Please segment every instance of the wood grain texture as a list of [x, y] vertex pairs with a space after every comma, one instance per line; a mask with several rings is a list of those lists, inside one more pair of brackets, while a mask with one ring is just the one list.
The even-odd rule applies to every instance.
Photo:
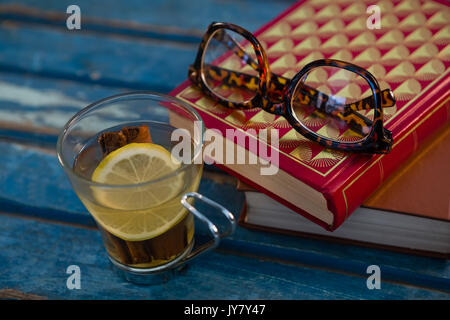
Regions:
[[[184, 30], [198, 28], [196, 40], [186, 47], [178, 45], [169, 36], [170, 43], [164, 42], [144, 41], [155, 39], [164, 40], [164, 30], [160, 36], [142, 34], [140, 42], [133, 38], [127, 38], [127, 32], [115, 27], [108, 31], [107, 35], [92, 33], [88, 27], [75, 31], [61, 29], [38, 28], [25, 24], [23, 19], [15, 19], [13, 14], [8, 18], [8, 12], [27, 11], [24, 7], [29, 9], [50, 10], [64, 14], [69, 2], [35, 1], [21, 2], [18, 10], [11, 2], [6, 1], [0, 8], [0, 15], [5, 22], [0, 29], [0, 36], [3, 45], [0, 45], [0, 71], [23, 73], [31, 73], [45, 77], [64, 79], [73, 79], [86, 83], [100, 83], [106, 85], [168, 92], [186, 78], [187, 68], [192, 63], [201, 36], [209, 23], [214, 20], [222, 21], [232, 19], [236, 24], [242, 22], [243, 26], [252, 30], [271, 19], [287, 7], [287, 3], [270, 2], [268, 5], [258, 6], [258, 10], [248, 10], [257, 4], [252, 1], [223, 3], [219, 1], [207, 2], [154, 1], [150, 2], [138, 1], [131, 3], [122, 0], [113, 6], [87, 1], [77, 4], [83, 9], [81, 14], [104, 19], [117, 19], [144, 24], [159, 25]], [[107, 31], [108, 27], [106, 21], [104, 26], [95, 29]], [[129, 35], [138, 36], [135, 31], [129, 30]], [[249, 11], [254, 15], [253, 22], [248, 15]]]
[[[160, 286], [142, 287], [125, 282], [111, 271], [98, 232], [92, 228], [78, 228], [73, 225], [52, 224], [48, 221], [73, 223], [93, 228], [94, 222], [76, 196], [56, 160], [55, 153], [5, 141], [0, 141], [0, 211], [18, 214], [14, 216], [0, 214], [0, 294], [19, 299], [24, 296], [40, 298], [145, 299], [208, 299], [213, 298], [236, 299], [344, 299], [450, 299], [450, 262], [446, 261], [308, 239], [251, 231], [239, 227], [233, 236], [224, 240], [218, 250], [200, 260], [171, 282]], [[0, 6], [0, 138], [36, 143], [53, 148], [59, 130], [73, 114], [88, 103], [126, 90], [143, 89], [168, 92], [185, 79], [188, 65], [193, 62], [197, 40], [212, 20], [233, 22], [253, 31], [291, 5], [292, 0], [259, 2], [255, 0], [239, 1], [202, 0], [185, 2], [177, 0], [77, 1], [86, 20], [84, 31], [69, 32], [61, 25], [65, 11], [71, 1], [31, 0], [1, 0]], [[236, 192], [230, 180], [204, 177], [199, 191], [239, 213], [243, 202], [242, 194]], [[82, 290], [69, 291], [65, 285], [67, 277], [65, 270], [69, 264], [78, 264], [82, 270]], [[371, 264], [378, 264], [382, 271], [382, 290], [367, 290], [366, 285], [366, 267]]]
[[[291, 265], [231, 254], [220, 250], [204, 256], [192, 263], [180, 274], [165, 284], [153, 286], [137, 286], [126, 282], [112, 271], [101, 241], [100, 234], [95, 230], [85, 229], [21, 219], [0, 214], [0, 262], [2, 266], [2, 276], [0, 280], [0, 288], [6, 288], [51, 299], [449, 299], [446, 293], [385, 282], [382, 283], [382, 290], [367, 290], [365, 277], [359, 277], [317, 269]], [[66, 286], [67, 277], [66, 270], [69, 265], [78, 265], [81, 270], [81, 290], [68, 290]]]
[[47, 300], [43, 297], [37, 295], [24, 293], [20, 291], [12, 289], [0, 289], [0, 300]]
[[2, 41], [0, 45], [0, 71], [24, 74], [29, 73], [45, 77], [60, 79], [72, 79], [88, 84], [101, 84], [109, 86], [152, 90], [167, 93], [186, 78], [188, 66], [193, 62], [196, 50], [196, 46], [166, 45], [153, 41], [137, 41], [133, 39], [114, 37], [103, 37], [85, 32], [72, 32], [12, 25], [7, 25], [0, 28], [0, 37]]
[[[211, 21], [226, 21], [241, 25], [250, 30], [255, 30], [265, 23], [271, 20], [288, 7], [293, 4], [296, 0], [284, 0], [278, 1], [272, 0], [261, 2], [254, 0], [248, 0], [244, 1], [236, 0], [223, 1], [219, 0], [200, 0], [190, 1], [168, 0], [154, 0], [150, 1], [138, 0], [127, 1], [123, 0], [115, 1], [113, 6], [108, 0], [97, 1], [79, 0], [75, 3], [81, 8], [82, 17], [124, 22], [132, 26], [141, 25], [182, 30], [201, 34]], [[66, 16], [66, 8], [74, 2], [69, 0], [56, 1], [24, 0], [19, 1], [1, 0], [0, 12], [4, 13], [11, 12], [24, 12], [23, 8], [61, 14]]]
[[[377, 263], [383, 270], [383, 276], [387, 279], [450, 291], [450, 262], [445, 260], [422, 257], [329, 242], [253, 231], [238, 227], [234, 235], [221, 244], [222, 248], [243, 254], [255, 254], [272, 259], [348, 272], [362, 276], [366, 275], [367, 266]], [[76, 196], [54, 154], [49, 153], [15, 144], [0, 142], [0, 210], [30, 216], [91, 226], [96, 224]], [[239, 215], [244, 201], [243, 193], [236, 191], [233, 180], [227, 179], [221, 180], [205, 177], [200, 186], [200, 192], [229, 208], [235, 215]], [[210, 209], [200, 204], [200, 209], [212, 215]], [[41, 172], [46, 174], [35, 174]]]
[[[261, 6], [255, 1], [240, 2], [204, 1], [185, 2], [175, 1], [120, 1], [114, 3], [83, 1], [77, 4], [82, 8], [82, 17], [95, 20], [97, 27], [110, 28], [107, 35], [92, 32], [88, 24], [78, 32], [65, 30], [65, 10], [70, 3], [66, 1], [0, 1], [0, 18], [3, 22], [0, 27], [0, 71], [18, 74], [16, 80], [7, 74], [0, 74], [0, 135], [22, 140], [50, 144], [56, 141], [55, 135], [48, 135], [48, 128], [61, 128], [69, 116], [87, 103], [118, 92], [123, 88], [152, 90], [167, 93], [186, 78], [188, 65], [192, 63], [198, 44], [178, 45], [174, 38], [166, 39], [172, 41], [154, 41], [154, 39], [163, 40], [166, 34], [197, 34], [199, 40], [207, 25], [213, 20], [223, 20], [232, 21], [252, 30], [257, 28], [285, 9], [292, 1], [270, 1]], [[26, 17], [48, 17], [53, 23], [29, 25]], [[126, 34], [148, 30], [162, 33], [158, 36], [134, 34], [131, 38]], [[59, 81], [68, 79], [80, 82], [80, 87], [60, 85]], [[91, 84], [101, 84], [118, 90], [90, 90]], [[20, 17], [13, 18], [16, 13], [21, 13]], [[97, 95], [91, 91], [104, 92]], [[248, 10], [257, 6], [259, 10]], [[39, 76], [34, 79], [29, 74]]]
[[77, 112], [89, 104], [106, 97], [127, 91], [125, 89], [108, 87], [97, 85], [84, 84], [72, 81], [11, 74], [0, 73], [0, 137], [7, 138], [44, 145], [54, 148], [59, 134], [66, 122]]

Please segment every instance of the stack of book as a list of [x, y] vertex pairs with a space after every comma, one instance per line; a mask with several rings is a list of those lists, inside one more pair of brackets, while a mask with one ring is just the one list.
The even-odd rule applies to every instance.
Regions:
[[[291, 78], [307, 63], [320, 58], [330, 58], [348, 61], [361, 66], [373, 73], [383, 89], [390, 88], [398, 101], [394, 107], [384, 109], [384, 126], [393, 133], [394, 144], [390, 153], [381, 155], [365, 155], [332, 151], [306, 139], [289, 126], [284, 119], [256, 108], [248, 110], [234, 110], [226, 108], [207, 98], [187, 80], [171, 93], [198, 110], [208, 128], [218, 129], [225, 137], [225, 130], [231, 128], [247, 134], [245, 142], [234, 140], [235, 148], [249, 151], [249, 145], [259, 136], [246, 132], [248, 128], [258, 129], [272, 127], [279, 130], [280, 141], [278, 148], [271, 146], [269, 141], [263, 141], [279, 154], [279, 172], [273, 176], [260, 175], [260, 169], [264, 162], [259, 160], [257, 165], [217, 164], [222, 168], [238, 178], [254, 191], [246, 191], [248, 204], [246, 213], [241, 216], [241, 224], [248, 226], [258, 226], [337, 238], [443, 254], [449, 254], [449, 186], [449, 154], [436, 154], [436, 159], [422, 175], [400, 174], [409, 159], [431, 139], [445, 144], [448, 138], [438, 138], [435, 134], [440, 129], [448, 126], [450, 119], [449, 77], [450, 55], [449, 8], [447, 4], [435, 1], [380, 1], [381, 29], [367, 29], [367, 4], [362, 1], [344, 1], [306, 0], [298, 3], [254, 33], [265, 48], [272, 72]], [[431, 141], [423, 154], [432, 153], [438, 146]], [[393, 173], [403, 178], [392, 178], [385, 182]], [[446, 137], [448, 133], [444, 129], [440, 134]], [[443, 189], [443, 193], [427, 191]], [[435, 209], [439, 202], [440, 209]]]
[[386, 248], [399, 251], [449, 258], [450, 250], [450, 127], [447, 126], [431, 136], [425, 144], [405, 163], [374, 192], [348, 219], [341, 227], [331, 233], [302, 217], [295, 212], [262, 193], [240, 181], [238, 185], [239, 189], [245, 192], [247, 204], [240, 216], [240, 224], [253, 229], [276, 232], [356, 244]]

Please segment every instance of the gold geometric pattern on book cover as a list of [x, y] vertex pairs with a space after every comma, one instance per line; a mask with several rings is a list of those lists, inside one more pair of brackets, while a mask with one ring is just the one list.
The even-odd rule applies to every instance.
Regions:
[[[434, 1], [420, 0], [388, 1], [318, 0], [308, 0], [257, 36], [266, 51], [272, 72], [291, 78], [306, 64], [319, 58], [331, 58], [349, 61], [366, 68], [375, 75], [382, 89], [390, 88], [395, 94], [397, 101], [396, 106], [384, 109], [384, 119], [388, 129], [390, 121], [424, 89], [448, 71], [450, 63], [450, 10], [448, 6]], [[189, 87], [177, 95], [218, 118], [238, 127], [260, 129], [273, 127], [280, 130], [280, 152], [322, 174], [328, 173], [345, 157], [345, 153], [328, 150], [314, 143], [310, 143], [300, 135], [294, 132], [287, 122], [282, 118], [271, 115], [259, 109], [243, 110], [231, 110], [221, 106], [207, 98], [195, 94], [196, 89]], [[381, 20], [381, 29], [367, 29], [367, 21], [369, 15], [366, 11], [368, 6], [373, 4], [380, 6]], [[332, 130], [320, 118], [306, 118], [301, 121], [318, 121], [313, 125], [323, 126], [323, 130]], [[341, 89], [366, 94], [355, 88], [358, 83], [352, 83], [350, 87]], [[223, 62], [224, 66], [234, 62], [230, 59]], [[343, 132], [339, 138], [346, 138]], [[330, 136], [331, 132], [327, 132], [325, 136]]]

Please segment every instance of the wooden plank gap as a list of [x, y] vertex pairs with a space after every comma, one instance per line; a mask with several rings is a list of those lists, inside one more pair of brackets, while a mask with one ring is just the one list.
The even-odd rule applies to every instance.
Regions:
[[[41, 217], [39, 216], [33, 216], [28, 214], [24, 214], [19, 212], [13, 212], [5, 211], [2, 207], [2, 211], [0, 211], [0, 218], [1, 220], [1, 216], [7, 216], [15, 218], [18, 218], [31, 221], [36, 221], [49, 224], [58, 225], [69, 226], [71, 227], [91, 230], [98, 230], [98, 226], [94, 222], [90, 224], [86, 224], [74, 222], [59, 220]], [[64, 215], [64, 212], [60, 213]]]
[[[119, 35], [125, 37], [142, 39], [143, 40], [156, 40], [168, 42], [172, 42], [176, 44], [185, 44], [197, 46], [200, 42], [204, 32], [199, 30], [185, 30], [177, 27], [159, 26], [146, 24], [142, 24], [137, 22], [126, 22], [115, 20], [87, 17], [83, 14], [82, 19], [82, 26], [80, 31], [85, 32], [92, 32], [115, 36]], [[30, 24], [48, 26], [59, 28], [67, 31], [66, 20], [68, 16], [65, 12], [44, 11], [19, 5], [10, 5], [0, 5], [0, 20], [6, 21], [13, 21]]]
[[[349, 260], [344, 260], [337, 257], [322, 255], [302, 250], [293, 250], [286, 248], [272, 248], [266, 245], [256, 244], [235, 240], [224, 239], [221, 243], [219, 249], [226, 250], [235, 255], [251, 256], [272, 261], [277, 261], [284, 264], [299, 265], [330, 271], [354, 275], [358, 275], [363, 278], [369, 276], [366, 272], [367, 265], [359, 261]], [[444, 278], [412, 272], [408, 270], [385, 265], [379, 265], [381, 272], [381, 280], [394, 283], [405, 284], [420, 288], [427, 288], [450, 294], [450, 279]]]
[[39, 295], [26, 293], [18, 290], [7, 288], [5, 289], [0, 289], [0, 300], [46, 300], [49, 298]]
[[31, 76], [29, 75], [45, 78], [74, 81], [84, 84], [101, 85], [106, 87], [110, 87], [123, 89], [146, 90], [164, 93], [167, 93], [173, 90], [173, 87], [164, 85], [152, 85], [137, 81], [123, 81], [118, 79], [106, 78], [102, 77], [98, 79], [95, 75], [79, 75], [63, 72], [48, 70], [40, 70], [38, 71], [26, 69], [21, 67], [2, 63], [0, 63], [0, 72]]

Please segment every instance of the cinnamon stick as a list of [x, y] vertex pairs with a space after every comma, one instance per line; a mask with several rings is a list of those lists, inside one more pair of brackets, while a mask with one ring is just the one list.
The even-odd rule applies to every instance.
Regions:
[[107, 156], [110, 153], [128, 144], [133, 143], [152, 143], [150, 132], [147, 126], [143, 125], [141, 126], [125, 127], [118, 131], [109, 132], [105, 132], [100, 135], [98, 139], [99, 144], [103, 154], [103, 156]]
[[147, 126], [140, 126], [138, 127], [126, 127], [122, 128], [121, 133], [125, 136], [127, 140], [127, 144], [132, 143], [152, 143], [151, 135]]
[[146, 243], [145, 239], [144, 241], [126, 241], [126, 247], [127, 245], [132, 260], [132, 264], [138, 264], [147, 263], [151, 261], [152, 259], [151, 255], [148, 254], [145, 248], [146, 244]]
[[127, 248], [126, 242], [123, 240], [115, 236], [107, 231], [102, 229], [101, 231], [104, 236], [106, 241], [107, 247], [109, 246], [113, 247], [110, 249], [114, 250], [117, 255], [116, 258], [118, 258], [121, 263], [126, 264], [130, 264], [134, 260], [131, 255]]
[[98, 138], [98, 142], [102, 151], [103, 155], [104, 156], [106, 156], [110, 153], [121, 147], [122, 147], [127, 144], [125, 135], [120, 131], [116, 131], [118, 132], [108, 132], [102, 133], [100, 137]]
[[[152, 141], [148, 126], [142, 125], [140, 126], [135, 126], [125, 127], [118, 131], [106, 132], [103, 133], [99, 136], [98, 141], [104, 157], [105, 157], [110, 153], [130, 143], [151, 143]], [[125, 241], [114, 236], [105, 230], [105, 234], [108, 240], [114, 248], [123, 264], [134, 264], [147, 263], [152, 261], [152, 256], [148, 254], [145, 248], [145, 242], [139, 242]]]

